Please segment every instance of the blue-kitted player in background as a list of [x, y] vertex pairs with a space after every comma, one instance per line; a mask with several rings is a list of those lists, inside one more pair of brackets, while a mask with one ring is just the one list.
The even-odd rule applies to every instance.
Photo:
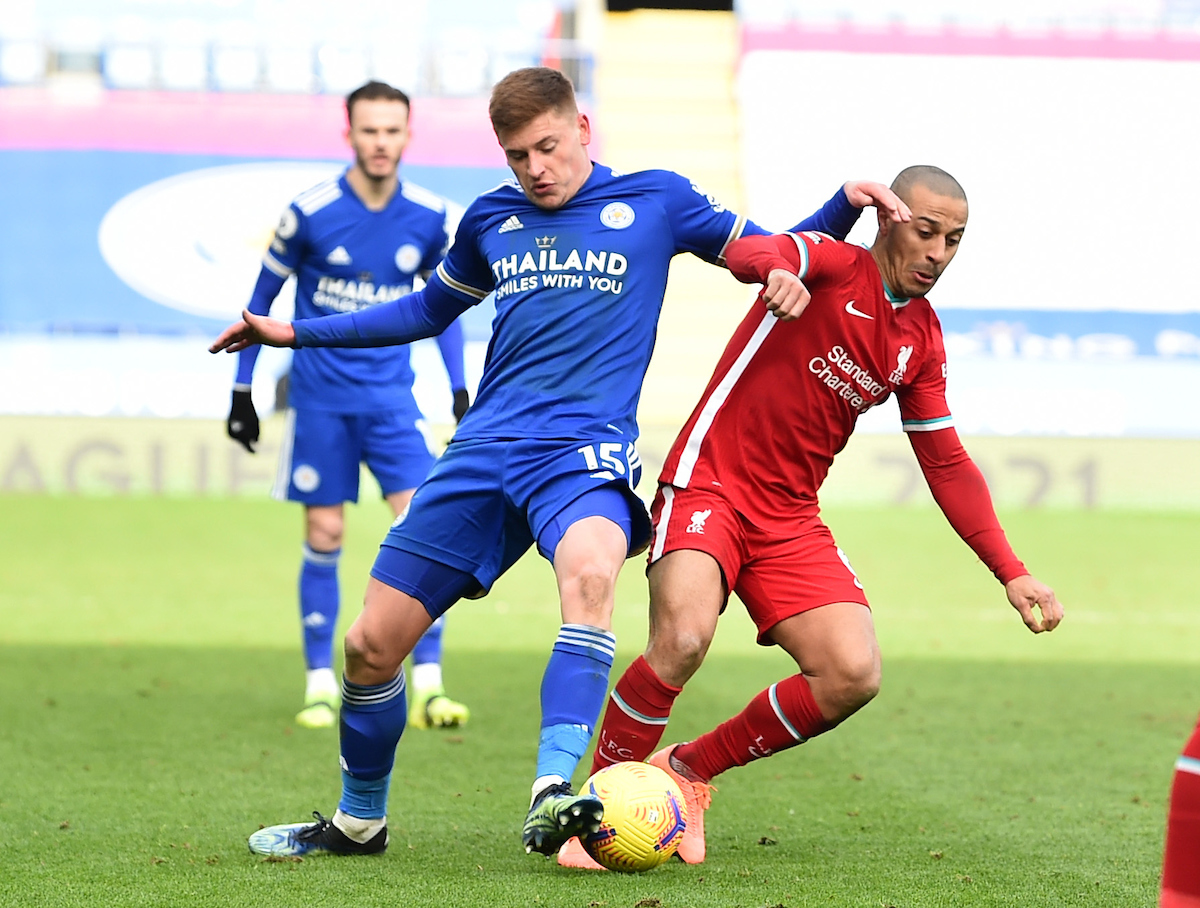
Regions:
[[[289, 323], [247, 313], [209, 348], [236, 351], [258, 342], [279, 346], [376, 346], [434, 335], [494, 290], [496, 306], [492, 340], [477, 397], [447, 450], [413, 497], [407, 518], [389, 531], [373, 568], [362, 613], [348, 633], [341, 731], [342, 798], [332, 820], [268, 827], [250, 836], [251, 850], [274, 855], [381, 853], [387, 846], [386, 805], [396, 746], [405, 726], [403, 660], [425, 629], [460, 598], [479, 596], [532, 545], [554, 565], [563, 619], [543, 677], [537, 770], [522, 836], [526, 850], [553, 855], [568, 838], [598, 828], [603, 808], [596, 798], [573, 795], [569, 781], [588, 745], [605, 698], [615, 645], [611, 622], [616, 577], [625, 559], [648, 545], [649, 517], [632, 489], [640, 478], [635, 410], [652, 350], [671, 257], [686, 251], [720, 265], [725, 246], [743, 234], [767, 232], [728, 211], [675, 172], [618, 173], [589, 160], [590, 122], [577, 108], [571, 82], [552, 68], [515, 70], [494, 87], [490, 104], [491, 122], [516, 179], [479, 196], [466, 211], [452, 248], [424, 289], [402, 300], [355, 313]], [[849, 183], [799, 229], [818, 229], [843, 237], [865, 204], [880, 204], [899, 219], [900, 200], [879, 183]], [[797, 317], [799, 311], [777, 310], [779, 317]]]
[[[342, 687], [333, 670], [333, 640], [339, 612], [338, 564], [344, 532], [344, 502], [358, 500], [360, 463], [366, 462], [397, 518], [434, 463], [423, 420], [412, 393], [414, 377], [407, 345], [360, 350], [308, 348], [294, 354], [274, 497], [303, 503], [305, 510], [305, 535], [299, 594], [307, 677], [304, 706], [295, 720], [309, 729], [336, 725]], [[340, 175], [303, 192], [285, 210], [264, 260], [248, 309], [265, 316], [288, 277], [296, 275], [295, 314], [301, 320], [361, 310], [411, 294], [415, 277], [426, 279], [441, 260], [449, 244], [446, 206], [438, 196], [399, 180], [398, 165], [408, 139], [409, 98], [402, 92], [382, 82], [369, 82], [346, 97], [347, 139], [356, 160]], [[460, 725], [470, 716], [466, 706], [446, 698], [441, 675], [441, 619], [430, 627], [413, 649], [411, 721], [419, 727]], [[229, 435], [253, 453], [260, 425], [249, 391], [259, 346], [241, 351], [227, 426]], [[437, 338], [453, 392], [455, 419], [461, 419], [469, 404], [464, 373], [462, 326], [453, 320]]]

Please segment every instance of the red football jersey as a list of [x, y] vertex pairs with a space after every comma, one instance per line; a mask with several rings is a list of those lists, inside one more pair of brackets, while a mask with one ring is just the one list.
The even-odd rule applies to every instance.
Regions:
[[[799, 273], [812, 297], [799, 319], [781, 322], [758, 300], [733, 334], [702, 397], [670, 451], [659, 479], [676, 487], [715, 488], [756, 525], [791, 519], [816, 505], [817, 493], [836, 454], [845, 446], [860, 414], [896, 393], [905, 431], [929, 431], [953, 425], [945, 397], [945, 356], [940, 323], [925, 298], [903, 300], [890, 297], [870, 251], [812, 232], [792, 236], [799, 253]], [[759, 281], [766, 277], [761, 257], [757, 262], [730, 261], [730, 269], [742, 280]]]

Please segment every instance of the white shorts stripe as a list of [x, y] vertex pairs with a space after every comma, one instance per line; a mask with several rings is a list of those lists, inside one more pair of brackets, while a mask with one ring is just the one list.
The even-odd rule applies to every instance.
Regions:
[[283, 433], [280, 444], [279, 458], [274, 486], [270, 495], [277, 500], [286, 500], [291, 477], [295, 429], [296, 412], [294, 408], [289, 407], [286, 412]]
[[627, 715], [639, 723], [654, 726], [666, 726], [668, 721], [667, 717], [659, 718], [651, 717], [644, 715], [628, 706], [618, 694], [615, 690], [610, 694], [611, 700]]
[[669, 486], [663, 486], [661, 490], [664, 499], [663, 506], [660, 512], [659, 519], [655, 526], [652, 549], [650, 560], [652, 564], [662, 557], [666, 539], [668, 526], [672, 511], [674, 495], [674, 489]]
[[1182, 756], [1176, 761], [1175, 768], [1177, 771], [1186, 772], [1192, 774], [1200, 775], [1200, 759], [1191, 758], [1191, 757]]
[[689, 435], [674, 475], [668, 481], [673, 485], [683, 488], [687, 487], [698, 459], [703, 441], [717, 414], [752, 359], [779, 320], [774, 314], [767, 312], [747, 344], [705, 403]]
[[787, 731], [800, 743], [804, 743], [806, 740], [794, 727], [784, 714], [777, 699], [776, 690], [777, 684], [772, 684], [769, 689], [769, 699], [774, 712]]

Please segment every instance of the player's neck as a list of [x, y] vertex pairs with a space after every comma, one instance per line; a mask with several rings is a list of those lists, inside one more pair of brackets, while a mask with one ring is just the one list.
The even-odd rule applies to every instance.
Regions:
[[878, 241], [869, 248], [878, 269], [889, 298], [894, 294], [891, 288], [896, 287], [896, 276], [894, 266], [888, 259], [880, 244]]
[[395, 171], [387, 178], [375, 178], [368, 176], [359, 166], [353, 166], [347, 171], [346, 179], [352, 190], [367, 209], [374, 211], [379, 211], [387, 207], [398, 187], [399, 181], [398, 175]]

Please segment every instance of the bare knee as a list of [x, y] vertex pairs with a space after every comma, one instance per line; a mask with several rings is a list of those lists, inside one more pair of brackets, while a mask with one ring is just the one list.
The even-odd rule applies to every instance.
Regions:
[[843, 658], [833, 665], [827, 666], [820, 674], [807, 676], [814, 696], [825, 718], [834, 723], [841, 722], [870, 702], [878, 694], [881, 684], [881, 665], [876, 654], [865, 654], [858, 658]]
[[342, 506], [314, 506], [306, 508], [305, 521], [306, 542], [314, 550], [320, 552], [331, 552], [341, 548], [344, 534], [344, 519]]
[[663, 682], [681, 688], [695, 673], [703, 662], [713, 635], [704, 628], [677, 625], [664, 627], [653, 625], [644, 658]]
[[362, 622], [357, 622], [348, 630], [344, 640], [345, 672], [348, 680], [360, 684], [380, 684], [389, 681], [396, 676], [403, 661], [403, 656], [397, 656], [394, 647], [389, 646], [379, 635], [372, 633]]
[[560, 577], [560, 591], [563, 619], [567, 622], [607, 628], [611, 620], [615, 588], [615, 576], [612, 567], [597, 559], [580, 564], [568, 573]]

